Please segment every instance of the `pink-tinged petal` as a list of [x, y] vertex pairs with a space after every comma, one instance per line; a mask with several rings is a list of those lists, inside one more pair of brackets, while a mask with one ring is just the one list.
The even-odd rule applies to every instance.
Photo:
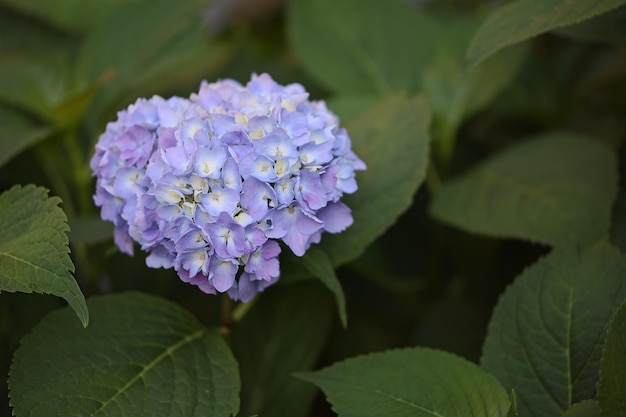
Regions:
[[257, 221], [261, 220], [268, 212], [271, 208], [275, 207], [275, 203], [276, 197], [272, 188], [267, 184], [254, 178], [249, 178], [244, 181], [242, 188], [241, 205], [254, 220]]
[[325, 207], [319, 210], [316, 214], [317, 217], [324, 222], [324, 230], [331, 233], [338, 233], [344, 230], [353, 223], [353, 219], [350, 208], [341, 202], [331, 202]]
[[238, 268], [238, 265], [230, 261], [221, 260], [218, 256], [213, 256], [211, 259], [209, 269], [209, 279], [217, 291], [224, 292], [228, 290], [233, 286]]
[[292, 206], [282, 209], [274, 210], [268, 214], [267, 218], [271, 220], [272, 226], [266, 232], [266, 237], [282, 239], [290, 248], [295, 255], [302, 256], [309, 247], [309, 240], [310, 236], [323, 228], [322, 222], [305, 215], [299, 207]]
[[307, 169], [303, 169], [297, 182], [296, 183], [295, 192], [296, 198], [301, 205], [315, 211], [325, 206], [328, 201], [326, 191], [320, 180], [320, 176], [316, 173], [311, 172]]

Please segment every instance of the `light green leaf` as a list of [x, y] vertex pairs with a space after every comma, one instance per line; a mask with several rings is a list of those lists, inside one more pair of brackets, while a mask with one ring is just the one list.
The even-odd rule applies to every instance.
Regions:
[[598, 398], [600, 410], [600, 416], [605, 417], [622, 417], [626, 416], [626, 303], [623, 302], [621, 306], [611, 321], [608, 331], [601, 362], [600, 375], [600, 380], [598, 388]]
[[575, 404], [561, 415], [561, 417], [600, 417], [598, 405], [598, 401], [594, 400], [588, 400]]
[[21, 152], [52, 134], [53, 129], [48, 126], [40, 126], [35, 124], [27, 118], [21, 113], [11, 109], [0, 106], [0, 166], [6, 163]]
[[0, 195], [0, 272], [0, 291], [52, 294], [64, 298], [74, 310], [85, 327], [90, 320], [84, 297], [72, 274], [74, 266], [69, 256], [67, 233], [68, 229], [66, 214], [58, 206], [61, 200], [55, 197], [49, 198], [47, 190], [29, 185], [24, 187], [15, 186]]
[[415, 193], [424, 179], [429, 157], [428, 141], [429, 143], [428, 129], [430, 121], [430, 112], [426, 101], [420, 97], [408, 99], [400, 96], [387, 98], [350, 121], [345, 125], [352, 140], [353, 150], [367, 165], [367, 170], [357, 172], [356, 177], [359, 189], [353, 194], [342, 197], [342, 201], [351, 208], [355, 223], [345, 231], [334, 235], [327, 234], [323, 237], [321, 246], [330, 257], [334, 266], [338, 266], [358, 257], [375, 239], [384, 233], [411, 204]]
[[502, 5], [492, 13], [475, 34], [468, 49], [466, 57], [466, 68], [471, 68], [501, 48], [518, 43], [554, 29], [578, 23], [626, 4], [626, 0], [517, 0]]
[[14, 356], [9, 378], [10, 402], [15, 416], [160, 416], [181, 417], [185, 416], [228, 417], [235, 414], [238, 408], [239, 379], [237, 365], [227, 345], [216, 331], [206, 329], [190, 314], [176, 305], [160, 298], [136, 293], [91, 298], [88, 303], [92, 316], [90, 327], [84, 329], [69, 320], [70, 313], [67, 309], [56, 311], [49, 315], [25, 338]]
[[418, 92], [420, 71], [436, 49], [436, 44], [433, 40], [439, 29], [438, 23], [405, 2], [398, 0], [383, 1], [373, 0], [291, 0], [288, 5], [288, 32], [293, 50], [305, 69], [321, 83], [335, 92], [357, 95], [372, 94], [383, 95], [394, 92]]
[[583, 251], [575, 247], [560, 247], [523, 272], [501, 297], [494, 311], [483, 350], [482, 366], [499, 379], [506, 389], [515, 389], [520, 416], [559, 416], [574, 404], [595, 397], [603, 345], [609, 320], [626, 294], [626, 264], [618, 250], [604, 242]]
[[608, 147], [597, 141], [573, 134], [553, 133], [525, 140], [513, 146], [474, 168], [466, 174], [445, 184], [432, 201], [431, 212], [437, 219], [468, 231], [499, 237], [513, 237], [553, 245], [570, 242], [588, 244], [607, 234], [609, 228], [611, 208], [617, 192], [617, 164], [615, 156]]
[[293, 377], [292, 373], [312, 370], [325, 343], [331, 325], [332, 300], [327, 291], [316, 282], [309, 282], [273, 287], [265, 291], [254, 303], [252, 307], [235, 327], [233, 335], [234, 348], [239, 362], [242, 381], [240, 416], [249, 416], [253, 414], [275, 417], [303, 417], [307, 415], [316, 393], [315, 388]]
[[316, 372], [298, 375], [303, 379], [313, 383], [322, 389], [340, 417], [378, 417], [382, 416], [409, 417], [506, 417], [511, 403], [506, 392], [495, 378], [471, 362], [446, 352], [424, 348], [402, 349], [352, 358]]
[[321, 281], [334, 295], [336, 300], [339, 317], [344, 328], [347, 327], [347, 317], [344, 293], [337, 277], [333, 266], [328, 254], [318, 247], [314, 246], [307, 250], [306, 254], [300, 259], [303, 265], [313, 276]]

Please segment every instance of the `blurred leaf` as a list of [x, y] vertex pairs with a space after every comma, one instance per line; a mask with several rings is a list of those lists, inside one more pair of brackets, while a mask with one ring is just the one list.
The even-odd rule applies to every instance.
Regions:
[[87, 32], [93, 28], [102, 18], [108, 15], [114, 10], [124, 4], [139, 1], [137, 0], [101, 0], [90, 2], [86, 2], [82, 0], [30, 0], [26, 1], [16, 0], [0, 0], [0, 4], [5, 4], [27, 15], [33, 15], [49, 22], [53, 25], [66, 30], [74, 32]]
[[356, 178], [359, 188], [354, 194], [345, 196], [341, 199], [351, 208], [355, 223], [341, 234], [323, 236], [321, 247], [331, 258], [333, 265], [338, 266], [358, 257], [374, 240], [384, 233], [411, 204], [415, 193], [424, 179], [428, 160], [428, 131], [430, 120], [430, 112], [426, 101], [420, 97], [409, 99], [399, 96], [387, 98], [350, 121], [345, 125], [352, 140], [354, 152], [367, 163], [367, 171], [357, 172]]
[[622, 417], [626, 416], [626, 303], [622, 302], [621, 306], [613, 318], [608, 329], [606, 340], [602, 356], [600, 372], [600, 380], [598, 388], [598, 398], [601, 417]]
[[588, 400], [575, 404], [561, 415], [561, 417], [600, 417], [598, 403], [596, 400]]
[[65, 97], [68, 87], [68, 79], [70, 71], [66, 63], [56, 59], [42, 62], [20, 57], [14, 57], [0, 61], [0, 100], [31, 112], [44, 120], [53, 121], [54, 107]]
[[604, 242], [583, 251], [569, 246], [558, 248], [522, 273], [500, 299], [494, 311], [483, 350], [482, 366], [499, 379], [506, 389], [516, 389], [520, 416], [537, 416], [560, 415], [575, 403], [595, 397], [602, 351], [609, 320], [626, 295], [626, 264], [619, 251]]
[[242, 381], [240, 416], [249, 416], [253, 414], [275, 417], [304, 417], [308, 413], [316, 391], [312, 386], [293, 378], [292, 374], [297, 371], [308, 371], [312, 369], [325, 343], [331, 322], [332, 302], [327, 292], [316, 281], [289, 285], [272, 287], [263, 293], [234, 329], [233, 338], [234, 348], [239, 362]]
[[26, 149], [47, 137], [52, 133], [53, 129], [47, 126], [36, 126], [21, 113], [5, 107], [0, 107], [0, 166], [1, 166]]
[[333, 294], [336, 300], [339, 317], [344, 328], [347, 327], [347, 318], [345, 300], [344, 294], [340, 283], [336, 275], [331, 261], [328, 255], [323, 250], [316, 246], [313, 246], [308, 249], [301, 261], [303, 265], [312, 275], [320, 280]]
[[14, 357], [9, 378], [10, 400], [15, 415], [19, 417], [29, 415], [88, 415], [129, 416], [149, 415], [227, 417], [237, 413], [239, 381], [237, 365], [227, 345], [217, 332], [204, 328], [191, 314], [172, 303], [156, 297], [134, 293], [89, 299], [88, 303], [92, 318], [90, 326], [84, 330], [69, 319], [70, 312], [66, 309], [54, 312], [46, 317], [22, 342]]
[[505, 417], [510, 406], [508, 396], [496, 379], [471, 362], [446, 352], [423, 348], [388, 351], [349, 359], [316, 372], [298, 375], [303, 379], [313, 383], [322, 389], [336, 412], [342, 417], [378, 417], [382, 415], [401, 417], [435, 416], [444, 417], [489, 417], [494, 416]]
[[209, 42], [207, 31], [202, 19], [202, 13], [209, 4], [204, 0], [194, 0], [182, 2], [174, 2], [170, 0], [144, 0], [133, 2], [117, 9], [97, 26], [86, 39], [78, 56], [77, 73], [88, 83], [103, 79], [109, 84], [98, 94], [95, 113], [103, 112], [109, 104], [122, 96], [126, 99], [134, 101], [139, 95], [161, 91], [183, 80], [200, 78], [210, 66], [215, 66], [220, 59], [221, 48], [214, 42]]
[[472, 71], [463, 72], [463, 57], [470, 38], [482, 20], [482, 14], [469, 14], [453, 17], [448, 17], [444, 20], [446, 31], [442, 30], [437, 39], [440, 51], [422, 74], [422, 82], [424, 93], [428, 96], [434, 115], [437, 136], [435, 137], [443, 160], [448, 160], [451, 155], [453, 142], [459, 127], [466, 118], [485, 107], [515, 77], [525, 55], [526, 47], [510, 48], [499, 53]]
[[499, 237], [512, 237], [553, 245], [571, 242], [586, 244], [596, 241], [608, 232], [611, 208], [617, 192], [617, 162], [614, 154], [600, 142], [577, 135], [564, 133], [552, 133], [526, 140], [513, 146], [474, 168], [464, 175], [445, 184], [432, 200], [431, 213], [440, 220], [468, 231]]
[[29, 185], [24, 187], [15, 186], [0, 195], [0, 259], [0, 290], [12, 292], [18, 291], [29, 293], [33, 292], [51, 294], [64, 298], [74, 310], [84, 327], [89, 321], [89, 315], [82, 292], [71, 274], [75, 270], [69, 255], [68, 239], [66, 233], [69, 229], [65, 213], [57, 205], [62, 201], [57, 197], [49, 198], [47, 190]]
[[339, 95], [327, 100], [326, 101], [328, 109], [337, 115], [342, 121], [349, 120], [357, 116], [376, 104], [379, 100], [371, 96], [353, 96]]
[[504, 4], [494, 11], [475, 34], [468, 49], [466, 57], [466, 68], [469, 69], [500, 49], [531, 38], [554, 29], [578, 23], [626, 4], [626, 0], [518, 0]]
[[92, 216], [87, 217], [70, 217], [69, 222], [70, 230], [68, 235], [70, 242], [74, 243], [78, 242], [82, 243], [91, 244], [100, 242], [111, 239], [113, 236], [113, 223], [107, 221], [103, 221], [100, 217]]
[[626, 27], [626, 6], [621, 6], [615, 10], [584, 21], [578, 24], [561, 28], [556, 30], [557, 34], [579, 41], [615, 43], [622, 43], [626, 42], [626, 30], [623, 29]]
[[436, 21], [405, 2], [394, 0], [382, 2], [377, 0], [292, 0], [288, 5], [288, 32], [293, 50], [304, 67], [322, 84], [338, 93], [358, 95], [375, 94], [382, 95], [394, 92], [416, 92], [419, 88], [420, 73], [437, 47], [433, 40], [439, 29]]

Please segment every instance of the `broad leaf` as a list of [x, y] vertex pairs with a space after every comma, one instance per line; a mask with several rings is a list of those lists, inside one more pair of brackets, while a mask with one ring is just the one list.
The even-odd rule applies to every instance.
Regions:
[[91, 244], [109, 240], [113, 235], [113, 224], [107, 221], [103, 221], [100, 217], [93, 216], [85, 217], [74, 217], [69, 219], [70, 230], [68, 235], [73, 243], [77, 242]]
[[598, 398], [600, 409], [600, 416], [605, 417], [622, 417], [626, 416], [626, 303], [623, 303], [615, 315], [609, 327], [601, 362], [600, 376], [600, 380], [598, 388]]
[[307, 71], [321, 83], [335, 92], [351, 94], [385, 94], [404, 91], [415, 92], [419, 89], [419, 77], [424, 64], [428, 62], [437, 45], [433, 40], [439, 29], [438, 23], [405, 2], [394, 0], [382, 2], [377, 0], [291, 0], [288, 6], [288, 29], [292, 48]]
[[603, 42], [613, 44], [621, 44], [626, 42], [626, 31], [624, 31], [624, 26], [626, 22], [626, 6], [622, 6], [612, 11], [574, 25], [565, 27], [557, 30], [557, 34], [580, 41], [591, 42]]
[[190, 314], [176, 305], [157, 297], [133, 293], [89, 299], [88, 303], [92, 317], [91, 325], [85, 330], [69, 319], [70, 312], [66, 309], [54, 312], [46, 317], [22, 342], [14, 357], [9, 377], [10, 401], [15, 416], [42, 415], [53, 415], [110, 416], [178, 416], [229, 417], [235, 414], [238, 408], [239, 378], [237, 364], [222, 337], [215, 331], [206, 329]]
[[423, 348], [390, 351], [353, 358], [312, 373], [298, 375], [303, 379], [313, 383], [322, 389], [340, 417], [379, 417], [383, 415], [399, 417], [506, 417], [510, 406], [508, 395], [495, 378], [471, 362], [446, 352]]
[[598, 403], [596, 400], [588, 400], [575, 404], [561, 415], [561, 417], [600, 417]]
[[55, 197], [49, 198], [46, 190], [30, 185], [25, 187], [15, 186], [0, 195], [0, 279], [0, 291], [53, 294], [65, 299], [74, 310], [84, 326], [88, 326], [89, 316], [84, 297], [72, 274], [74, 266], [69, 256], [68, 239], [66, 233], [69, 229], [65, 213], [58, 206], [61, 200]]
[[[487, 105], [515, 76], [525, 54], [525, 48], [511, 48], [496, 55], [479, 67], [467, 72], [462, 72], [464, 53], [472, 34], [481, 22], [482, 16], [478, 14], [469, 14], [455, 17], [448, 17], [442, 21], [446, 24], [437, 37], [439, 52], [422, 74], [424, 92], [428, 97], [435, 117], [438, 139], [448, 141], [453, 139], [459, 126], [464, 119]], [[451, 149], [443, 151], [450, 156]]]
[[586, 244], [596, 241], [608, 232], [610, 220], [611, 207], [617, 192], [617, 164], [615, 156], [610, 149], [598, 141], [571, 134], [555, 133], [524, 140], [476, 167], [466, 174], [445, 184], [434, 198], [430, 212], [440, 220], [468, 231], [499, 237], [513, 237], [553, 245], [570, 242]]
[[355, 223], [341, 233], [333, 235], [328, 234], [323, 237], [321, 246], [331, 258], [333, 265], [338, 266], [356, 258], [378, 237], [384, 233], [411, 204], [415, 193], [424, 179], [429, 156], [428, 141], [429, 143], [428, 129], [430, 121], [430, 112], [426, 101], [420, 97], [409, 99], [397, 96], [388, 98], [351, 120], [345, 125], [352, 140], [355, 153], [367, 163], [367, 170], [357, 172], [356, 177], [359, 189], [353, 194], [344, 196], [342, 200], [351, 208]]
[[139, 1], [137, 0], [102, 0], [94, 2], [87, 2], [80, 0], [31, 0], [27, 1], [13, 0], [1, 0], [0, 3], [8, 5], [27, 15], [34, 15], [49, 22], [56, 27], [74, 32], [86, 32], [90, 30], [104, 17], [108, 15], [114, 10], [124, 4]]
[[233, 337], [234, 348], [239, 361], [242, 383], [240, 416], [249, 416], [255, 414], [274, 417], [305, 417], [309, 411], [315, 395], [315, 388], [293, 377], [293, 372], [311, 371], [327, 338], [332, 316], [332, 298], [316, 281], [289, 285], [272, 287], [256, 300], [241, 322], [235, 327]]
[[518, 0], [504, 4], [492, 13], [475, 34], [469, 47], [466, 58], [466, 67], [470, 68], [500, 49], [531, 38], [554, 29], [578, 23], [626, 4], [626, 0]]
[[347, 317], [344, 293], [337, 277], [329, 256], [320, 248], [315, 246], [308, 249], [301, 261], [303, 265], [313, 276], [321, 281], [333, 294], [336, 300], [339, 317], [344, 328], [347, 327]]
[[523, 272], [500, 299], [493, 314], [483, 351], [482, 365], [488, 371], [493, 373], [507, 389], [515, 389], [518, 401], [518, 410], [521, 417], [557, 416], [563, 413], [575, 403], [594, 397], [607, 325], [612, 315], [626, 295], [626, 264], [618, 250], [605, 243], [600, 243], [583, 251], [573, 247], [560, 247]]
[[24, 150], [47, 137], [52, 133], [53, 129], [47, 126], [40, 126], [35, 124], [27, 118], [21, 113], [5, 107], [0, 107], [0, 166], [4, 164]]

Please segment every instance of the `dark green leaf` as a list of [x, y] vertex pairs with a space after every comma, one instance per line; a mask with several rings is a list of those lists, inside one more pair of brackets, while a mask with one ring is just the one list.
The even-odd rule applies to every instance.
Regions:
[[70, 312], [66, 309], [54, 312], [46, 317], [22, 342], [21, 347], [16, 351], [11, 368], [9, 381], [11, 405], [16, 416], [173, 416], [231, 417], [238, 409], [239, 378], [237, 364], [222, 337], [216, 332], [205, 328], [190, 314], [176, 305], [156, 297], [133, 293], [90, 299], [88, 303], [92, 318], [90, 326], [84, 330], [69, 319]]
[[466, 67], [470, 68], [500, 49], [531, 38], [554, 29], [578, 23], [626, 4], [626, 0], [518, 0], [504, 4], [494, 11], [475, 34], [469, 47], [466, 58]]
[[445, 352], [423, 348], [390, 351], [353, 358], [313, 373], [298, 375], [303, 379], [313, 383], [324, 391], [335, 412], [341, 417], [378, 417], [382, 416], [409, 417], [427, 417], [431, 416], [446, 417], [505, 417], [510, 407], [508, 396], [496, 379], [469, 361]]
[[21, 113], [4, 107], [0, 107], [0, 166], [4, 164], [24, 150], [47, 137], [51, 134], [53, 129], [47, 126], [40, 126], [36, 125]]
[[347, 318], [344, 294], [340, 283], [337, 277], [329, 256], [319, 247], [314, 246], [309, 248], [301, 260], [302, 264], [314, 277], [318, 279], [332, 292], [335, 297], [337, 305], [338, 313], [344, 328], [347, 327]]
[[596, 400], [588, 400], [575, 404], [561, 415], [561, 417], [600, 417], [598, 403]]
[[72, 274], [74, 266], [69, 256], [68, 239], [66, 233], [69, 229], [65, 213], [57, 205], [62, 201], [56, 197], [48, 198], [47, 190], [30, 185], [25, 187], [16, 186], [0, 195], [0, 272], [0, 290], [12, 292], [18, 291], [29, 293], [33, 292], [51, 294], [64, 298], [74, 310], [85, 327], [88, 323], [89, 316], [84, 297]]
[[594, 397], [607, 325], [612, 315], [626, 294], [626, 265], [619, 251], [605, 243], [599, 243], [584, 251], [569, 246], [558, 248], [525, 271], [503, 295], [496, 306], [489, 328], [483, 351], [482, 366], [496, 376], [506, 389], [515, 389], [520, 416], [559, 416], [574, 404]]
[[603, 14], [575, 25], [565, 27], [557, 30], [557, 34], [576, 40], [590, 42], [622, 43], [626, 42], [626, 30], [623, 29], [626, 27], [626, 6], [622, 6], [617, 9]]
[[101, 0], [93, 2], [87, 2], [80, 0], [31, 0], [27, 1], [13, 0], [1, 0], [0, 3], [6, 4], [16, 9], [25, 14], [37, 16], [60, 28], [75, 32], [86, 32], [90, 30], [104, 17], [108, 15], [114, 10], [124, 4], [139, 1], [137, 0]]
[[430, 212], [438, 219], [468, 231], [499, 237], [513, 237], [553, 245], [570, 242], [590, 244], [608, 233], [611, 207], [617, 192], [617, 164], [615, 156], [610, 149], [598, 141], [571, 134], [555, 133], [525, 140], [476, 167], [466, 174], [445, 184], [433, 201]]
[[430, 120], [430, 112], [426, 101], [420, 97], [409, 99], [397, 96], [385, 99], [345, 125], [352, 139], [354, 152], [367, 163], [367, 171], [357, 172], [356, 178], [359, 188], [354, 194], [345, 196], [341, 199], [352, 209], [354, 224], [345, 231], [335, 235], [324, 235], [321, 246], [331, 258], [333, 265], [338, 266], [358, 257], [375, 239], [385, 232], [411, 204], [415, 193], [424, 179], [429, 156], [428, 144], [429, 140], [428, 131]]
[[604, 350], [602, 356], [600, 374], [600, 380], [598, 388], [598, 398], [600, 409], [600, 416], [605, 417], [622, 417], [626, 416], [626, 303], [623, 302], [613, 319], [608, 330]]
[[235, 327], [233, 336], [234, 346], [240, 366], [242, 383], [240, 416], [249, 416], [253, 414], [275, 417], [305, 417], [315, 396], [315, 388], [292, 377], [293, 372], [308, 371], [312, 369], [326, 341], [332, 317], [332, 300], [327, 291], [314, 281], [270, 288], [258, 298], [239, 324]]
[[68, 234], [71, 243], [75, 243], [79, 242], [89, 244], [101, 242], [112, 238], [114, 226], [111, 222], [105, 221], [98, 217], [93, 216], [91, 217], [74, 217], [69, 219], [70, 230]]
[[293, 50], [308, 72], [322, 84], [336, 92], [358, 95], [369, 94], [384, 94], [403, 91], [414, 92], [418, 90], [421, 71], [436, 49], [436, 42], [432, 42], [439, 30], [438, 23], [405, 2], [396, 0], [382, 2], [377, 0], [291, 0], [288, 10], [288, 30]]

